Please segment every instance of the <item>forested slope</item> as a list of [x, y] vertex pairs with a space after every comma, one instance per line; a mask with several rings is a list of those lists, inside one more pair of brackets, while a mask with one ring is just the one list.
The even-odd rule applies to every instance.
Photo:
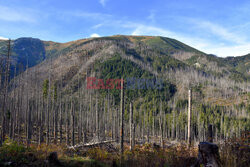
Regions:
[[[165, 139], [178, 140], [187, 140], [187, 101], [188, 89], [192, 89], [192, 141], [204, 141], [208, 124], [214, 124], [216, 141], [235, 136], [240, 136], [242, 131], [249, 130], [249, 115], [250, 109], [249, 104], [249, 87], [248, 83], [249, 75], [249, 55], [238, 58], [219, 58], [213, 55], [208, 55], [176, 40], [164, 37], [140, 36], [117, 36], [85, 39], [64, 43], [57, 43], [49, 41], [42, 41], [35, 39], [18, 39], [13, 42], [11, 60], [20, 56], [20, 60], [29, 59], [27, 71], [20, 70], [15, 73], [20, 75], [13, 76], [9, 83], [6, 83], [2, 74], [2, 91], [7, 93], [1, 97], [2, 101], [1, 106], [6, 109], [5, 114], [7, 120], [2, 126], [10, 125], [7, 132], [14, 138], [18, 137], [17, 133], [28, 133], [23, 140], [41, 142], [61, 141], [70, 144], [95, 140], [103, 140], [108, 138], [115, 139], [119, 136], [119, 123], [120, 89], [87, 89], [87, 77], [94, 77], [101, 79], [125, 79], [125, 86], [128, 78], [147, 79], [152, 81], [163, 80], [163, 86], [159, 89], [125, 89], [124, 93], [125, 107], [125, 138], [128, 138], [130, 102], [134, 111], [136, 139], [145, 142], [159, 141], [157, 136], [162, 135]], [[1, 53], [3, 60], [1, 66], [4, 72], [6, 63], [4, 46], [5, 41], [1, 41]], [[22, 61], [11, 61], [12, 69], [20, 64], [27, 65]]]

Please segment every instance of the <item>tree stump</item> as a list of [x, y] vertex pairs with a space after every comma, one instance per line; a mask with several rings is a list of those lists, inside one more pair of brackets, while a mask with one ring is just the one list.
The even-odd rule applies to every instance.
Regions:
[[217, 145], [212, 143], [206, 142], [200, 142], [199, 147], [199, 152], [197, 162], [192, 166], [195, 167], [199, 167], [201, 164], [205, 166], [206, 167], [220, 167], [221, 165], [219, 156], [218, 147]]
[[58, 165], [56, 166], [61, 166], [61, 164], [59, 160], [58, 159], [57, 152], [51, 152], [48, 157], [47, 160], [48, 158], [49, 164]]

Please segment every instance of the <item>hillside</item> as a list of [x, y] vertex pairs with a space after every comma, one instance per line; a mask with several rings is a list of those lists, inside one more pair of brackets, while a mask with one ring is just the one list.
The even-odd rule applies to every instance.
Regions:
[[[75, 92], [77, 92], [77, 84], [80, 77], [81, 84], [86, 81], [86, 75], [95, 75], [107, 79], [108, 77], [119, 78], [134, 77], [145, 78], [145, 76], [151, 78], [162, 78], [173, 85], [178, 90], [176, 95], [184, 97], [185, 91], [190, 84], [197, 85], [203, 85], [201, 90], [204, 96], [209, 97], [213, 95], [217, 98], [212, 91], [215, 91], [221, 97], [235, 93], [229, 90], [245, 91], [247, 88], [246, 84], [249, 79], [249, 55], [234, 58], [230, 57], [226, 58], [220, 58], [213, 55], [208, 55], [182, 43], [174, 39], [164, 37], [142, 36], [127, 36], [117, 35], [115, 36], [85, 39], [63, 43], [57, 43], [50, 41], [42, 41], [38, 39], [28, 38], [21, 38], [12, 42], [12, 74], [16, 65], [19, 70], [20, 64], [25, 68], [28, 61], [28, 67], [33, 67], [28, 70], [33, 75], [28, 75], [29, 78], [36, 74], [37, 82], [41, 86], [44, 80], [48, 79], [50, 74], [54, 83], [59, 84], [60, 81], [66, 93], [68, 88], [75, 87]], [[6, 52], [6, 41], [0, 41], [0, 52], [3, 56]], [[114, 70], [106, 68], [111, 65], [117, 65]], [[131, 72], [124, 72], [125, 68], [131, 70]], [[140, 75], [129, 75], [135, 73], [136, 74], [140, 71]], [[235, 81], [238, 85], [237, 89], [235, 89]], [[120, 61], [112, 62], [115, 58]], [[222, 83], [228, 83], [225, 85]]]
[[225, 62], [231, 65], [235, 70], [244, 74], [244, 75], [249, 77], [250, 73], [249, 68], [250, 70], [250, 54], [248, 54], [248, 55], [236, 57], [229, 57], [225, 58]]
[[[220, 58], [213, 55], [208, 55], [184, 44], [176, 40], [164, 37], [140, 36], [127, 36], [117, 35], [115, 36], [85, 39], [64, 43], [57, 43], [49, 41], [40, 41], [39, 39], [25, 38], [18, 39], [12, 42], [12, 59], [19, 64], [25, 66], [28, 61], [30, 69], [18, 76], [22, 78], [20, 82], [17, 77], [12, 83], [12, 90], [22, 87], [33, 92], [38, 90], [42, 91], [42, 86], [45, 80], [51, 80], [51, 86], [55, 86], [59, 87], [65, 98], [72, 93], [76, 96], [80, 91], [94, 93], [95, 91], [86, 89], [86, 83], [87, 77], [97, 77], [105, 80], [110, 79], [126, 79], [134, 77], [141, 79], [163, 79], [164, 85], [161, 90], [147, 89], [125, 90], [129, 100], [134, 100], [139, 107], [143, 103], [153, 103], [153, 97], [165, 97], [161, 100], [168, 101], [170, 110], [173, 110], [178, 103], [186, 99], [188, 87], [193, 87], [196, 103], [193, 107], [199, 107], [199, 103], [217, 105], [231, 107], [233, 111], [235, 106], [242, 104], [247, 105], [247, 97], [246, 93], [249, 89], [248, 84], [249, 75], [248, 73], [249, 67], [248, 65], [249, 55], [244, 56], [237, 58]], [[115, 104], [119, 105], [119, 90], [101, 90], [98, 92], [106, 96], [110, 93], [114, 96]], [[1, 53], [4, 53], [3, 48]], [[88, 103], [88, 100], [83, 103]]]
[[[249, 55], [243, 56], [239, 58], [221, 58], [203, 53], [176, 40], [164, 37], [140, 36], [127, 36], [117, 35], [115, 36], [85, 39], [64, 43], [57, 43], [49, 41], [42, 41], [44, 49], [40, 49], [44, 56], [44, 61], [41, 61], [40, 56], [36, 56], [35, 52], [27, 52], [26, 55], [31, 57], [38, 64], [31, 68], [25, 73], [21, 74], [24, 79], [32, 82], [16, 84], [15, 88], [22, 85], [26, 88], [32, 88], [32, 86], [24, 86], [24, 84], [35, 85], [34, 92], [38, 86], [40, 91], [44, 81], [50, 78], [52, 85], [57, 85], [65, 95], [70, 95], [71, 90], [76, 95], [81, 90], [86, 92], [86, 78], [92, 76], [103, 79], [116, 79], [136, 77], [137, 78], [146, 78], [156, 80], [156, 78], [160, 78], [164, 80], [164, 88], [161, 90], [126, 90], [129, 99], [135, 99], [138, 103], [138, 105], [147, 99], [153, 103], [153, 94], [157, 94], [166, 100], [170, 100], [171, 106], [181, 100], [186, 99], [187, 91], [188, 87], [193, 86], [197, 104], [206, 103], [216, 105], [229, 106], [233, 107], [242, 103], [247, 104], [245, 93], [249, 90], [247, 82], [249, 76], [246, 70], [238, 70], [241, 69], [248, 69], [247, 63], [249, 59]], [[108, 92], [114, 94], [116, 103], [119, 104], [119, 90], [114, 90], [110, 91], [104, 90], [99, 90], [105, 97]], [[28, 47], [37, 50], [36, 47]], [[147, 97], [143, 99], [138, 97]], [[93, 92], [93, 90], [88, 91]]]
[[[187, 143], [188, 137], [194, 147], [199, 142], [208, 140], [208, 131], [211, 123], [215, 143], [222, 143], [236, 137], [244, 142], [250, 127], [249, 56], [221, 58], [203, 53], [174, 39], [164, 37], [142, 36], [129, 36], [115, 35], [117, 36], [83, 39], [66, 43], [59, 43], [30, 38], [23, 38], [12, 41], [11, 70], [12, 74], [9, 82], [6, 60], [6, 41], [0, 41], [1, 65], [1, 82], [0, 106], [3, 112], [1, 122], [1, 141], [4, 141], [6, 136], [13, 140], [28, 144], [38, 144], [37, 151], [33, 149], [36, 155], [40, 153], [45, 154], [39, 161], [43, 160], [48, 151], [39, 150], [43, 142], [48, 146], [52, 143], [64, 145], [63, 155], [72, 157], [76, 155], [93, 157], [105, 161], [116, 163], [118, 150], [117, 143], [131, 144], [134, 149], [131, 153], [125, 144], [126, 162], [130, 163], [130, 155], [141, 155], [145, 150], [145, 155], [161, 157], [158, 153], [160, 146], [163, 152], [161, 154], [168, 158], [171, 153], [177, 153], [172, 158], [163, 160], [171, 164], [176, 164], [178, 158], [183, 158], [182, 149], [186, 150], [184, 157], [190, 157], [192, 148], [175, 144], [178, 143]], [[101, 150], [95, 149], [77, 150], [84, 145], [90, 146], [104, 142], [110, 146]], [[16, 147], [17, 143], [10, 144], [7, 139], [2, 148]], [[133, 159], [140, 164], [144, 164], [145, 160], [138, 157]], [[242, 156], [242, 164], [247, 164], [249, 160]], [[17, 69], [17, 75], [13, 75], [15, 67], [22, 67]], [[124, 80], [125, 88], [121, 89], [122, 80]], [[224, 143], [225, 148], [232, 143]], [[190, 159], [182, 160], [180, 164], [184, 163]], [[188, 120], [188, 113], [192, 114]], [[3, 156], [4, 162], [8, 160]], [[191, 106], [189, 112], [187, 107]], [[188, 129], [191, 133], [188, 136]]]
[[[249, 55], [235, 58], [230, 57], [226, 58], [220, 58], [212, 55], [208, 55], [174, 39], [163, 37], [141, 36], [125, 36], [117, 35], [115, 36], [90, 39], [85, 39], [64, 43], [58, 43], [50, 41], [42, 41], [38, 39], [30, 38], [22, 38], [12, 41], [12, 56], [13, 62], [12, 71], [14, 71], [14, 66], [17, 66], [18, 70], [20, 64], [23, 66], [21, 71], [25, 69], [28, 62], [28, 67], [32, 67], [37, 64], [50, 57], [54, 58], [69, 53], [85, 44], [97, 41], [105, 41], [131, 44], [137, 46], [132, 50], [127, 51], [135, 57], [139, 54], [135, 51], [141, 48], [151, 52], [151, 55], [144, 55], [143, 59], [145, 63], [150, 63], [157, 72], [167, 68], [171, 68], [189, 66], [213, 75], [221, 77], [229, 77], [234, 80], [238, 81], [249, 80]], [[7, 41], [0, 41], [0, 56], [6, 55], [7, 51]], [[156, 56], [164, 56], [161, 58], [155, 58]], [[127, 47], [126, 45], [121, 47]]]

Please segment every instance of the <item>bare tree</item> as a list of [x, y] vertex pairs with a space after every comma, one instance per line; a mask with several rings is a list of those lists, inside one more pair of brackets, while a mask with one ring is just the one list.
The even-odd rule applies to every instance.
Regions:
[[133, 140], [133, 139], [134, 133], [133, 135], [134, 130], [133, 129], [134, 125], [133, 118], [133, 104], [134, 103], [130, 102], [130, 150], [134, 149], [133, 148], [133, 143], [134, 145]]
[[192, 98], [192, 93], [191, 89], [189, 89], [188, 94], [188, 144], [190, 147], [191, 143], [191, 116], [192, 104], [191, 106]]
[[4, 142], [5, 138], [7, 125], [6, 122], [7, 121], [6, 118], [6, 109], [7, 105], [8, 91], [9, 76], [10, 70], [10, 64], [11, 48], [11, 40], [9, 40], [8, 43], [8, 49], [7, 56], [5, 64], [5, 68], [4, 81], [3, 95], [2, 114], [2, 124], [1, 128], [2, 126], [1, 134], [0, 145]]
[[163, 111], [162, 106], [162, 101], [161, 99], [160, 106], [160, 115], [159, 120], [160, 134], [160, 144], [162, 148], [164, 147], [163, 134], [163, 113], [162, 109]]
[[122, 77], [121, 86], [121, 94], [120, 109], [120, 151], [121, 155], [123, 154], [124, 150], [124, 144], [123, 146], [124, 142], [124, 84], [123, 79]]

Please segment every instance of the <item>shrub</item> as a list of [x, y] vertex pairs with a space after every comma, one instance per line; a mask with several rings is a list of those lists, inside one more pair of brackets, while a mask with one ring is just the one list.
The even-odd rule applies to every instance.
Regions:
[[29, 160], [27, 159], [31, 156], [28, 154], [30, 151], [30, 149], [25, 147], [25, 146], [18, 143], [9, 139], [7, 139], [0, 148], [0, 162], [18, 162], [25, 163]]

